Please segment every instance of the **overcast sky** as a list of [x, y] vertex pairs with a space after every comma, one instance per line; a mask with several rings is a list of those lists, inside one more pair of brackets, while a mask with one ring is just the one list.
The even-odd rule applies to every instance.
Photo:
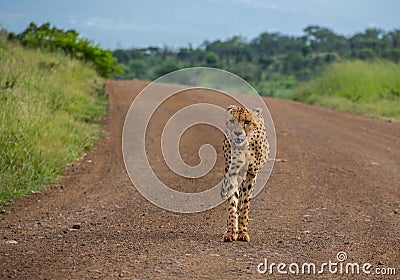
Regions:
[[183, 47], [191, 44], [195, 47], [207, 40], [226, 39], [235, 35], [240, 35], [250, 40], [265, 31], [272, 32], [279, 32], [292, 35], [300, 35], [306, 25], [315, 24], [330, 28], [340, 34], [348, 35], [373, 27], [389, 30], [400, 29], [400, 0], [185, 0], [116, 0], [112, 1], [108, 0], [70, 0], [66, 1], [48, 0], [0, 0], [0, 27], [16, 32], [23, 31], [32, 20], [38, 24], [49, 22], [63, 29], [75, 29], [83, 36], [95, 41], [105, 48], [130, 47], [160, 46]]

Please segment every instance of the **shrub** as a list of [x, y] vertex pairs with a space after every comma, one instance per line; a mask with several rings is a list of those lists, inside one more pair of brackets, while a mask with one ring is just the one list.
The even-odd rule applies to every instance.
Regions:
[[63, 51], [72, 58], [76, 58], [93, 65], [101, 77], [109, 78], [111, 74], [117, 74], [123, 70], [116, 62], [116, 58], [114, 58], [111, 51], [102, 49], [100, 46], [85, 38], [81, 38], [75, 30], [69, 30], [65, 31], [54, 26], [52, 27], [49, 22], [39, 26], [32, 22], [23, 32], [19, 34], [9, 33], [8, 38], [10, 40], [18, 40], [24, 47], [45, 49], [52, 52]]

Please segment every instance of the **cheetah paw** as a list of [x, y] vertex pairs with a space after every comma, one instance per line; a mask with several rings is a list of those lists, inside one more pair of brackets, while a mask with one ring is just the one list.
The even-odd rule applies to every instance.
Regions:
[[236, 241], [238, 236], [237, 233], [228, 232], [224, 234], [223, 239], [224, 237], [224, 242], [231, 242]]
[[238, 235], [238, 236], [237, 240], [246, 242], [250, 242], [250, 238], [248, 233], [246, 232], [240, 232]]

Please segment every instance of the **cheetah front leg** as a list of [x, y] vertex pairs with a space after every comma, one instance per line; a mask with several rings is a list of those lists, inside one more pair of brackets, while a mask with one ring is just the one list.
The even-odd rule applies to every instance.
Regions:
[[221, 196], [224, 200], [230, 197], [239, 190], [239, 186], [243, 183], [244, 179], [244, 175], [246, 174], [248, 167], [249, 162], [248, 162], [246, 153], [241, 154], [236, 154], [232, 156], [231, 163], [229, 164], [229, 168], [226, 168], [225, 175], [223, 179], [221, 191]]
[[[238, 221], [239, 217], [240, 197], [239, 193], [241, 188], [243, 188], [245, 181], [243, 177], [243, 172], [239, 172], [239, 174], [232, 176], [231, 180], [227, 180], [226, 185], [230, 181], [231, 183], [228, 189], [234, 192], [230, 194], [228, 204], [229, 202], [228, 210], [229, 214], [227, 223], [227, 227], [228, 227], [227, 231], [224, 235], [224, 242], [231, 242], [237, 240], [238, 234]], [[247, 169], [247, 163], [246, 166], [246, 171]], [[241, 184], [240, 188], [239, 184]]]
[[237, 189], [229, 198], [229, 206], [228, 208], [229, 214], [227, 222], [227, 230], [223, 237], [224, 238], [224, 242], [229, 242], [236, 241], [238, 236], [238, 213], [239, 215], [238, 209], [239, 193]]
[[240, 191], [239, 205], [238, 214], [238, 236], [237, 240], [248, 242], [250, 242], [250, 238], [248, 232], [249, 211], [251, 196], [252, 191], [254, 187], [256, 176], [252, 174], [248, 173]]
[[226, 171], [222, 184], [221, 195], [223, 199], [229, 197], [229, 202], [228, 210], [229, 214], [227, 224], [228, 229], [224, 236], [224, 242], [231, 242], [237, 240], [238, 232], [238, 218], [239, 213], [238, 209], [239, 199], [239, 189], [242, 187], [238, 187], [245, 181], [243, 177], [247, 170], [248, 166], [248, 162], [245, 154], [239, 156], [237, 155], [232, 157], [233, 160]]

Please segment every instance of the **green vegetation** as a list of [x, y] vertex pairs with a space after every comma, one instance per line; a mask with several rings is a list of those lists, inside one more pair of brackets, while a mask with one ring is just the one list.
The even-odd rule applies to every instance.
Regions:
[[122, 72], [120, 66], [116, 64], [116, 60], [112, 55], [111, 51], [103, 49], [89, 40], [84, 38], [80, 38], [78, 33], [74, 30], [65, 31], [52, 26], [48, 22], [38, 27], [35, 23], [31, 23], [21, 34], [8, 33], [8, 40], [17, 40], [25, 47], [45, 50], [53, 52], [62, 51], [72, 58], [83, 60], [85, 63], [89, 63], [93, 65], [101, 77], [109, 78], [111, 74], [117, 74]]
[[350, 36], [339, 35], [327, 28], [312, 25], [305, 28], [303, 36], [289, 36], [278, 33], [264, 33], [250, 41], [236, 36], [224, 41], [218, 40], [211, 42], [206, 41], [198, 48], [189, 47], [176, 49], [152, 47], [144, 48], [135, 48], [128, 50], [118, 49], [113, 52], [119, 63], [123, 63], [124, 73], [114, 76], [115, 78], [128, 79], [132, 78], [153, 80], [169, 72], [187, 67], [200, 66], [217, 67], [234, 73], [245, 79], [256, 88], [259, 93], [266, 96], [290, 99], [355, 112], [366, 115], [400, 121], [400, 30], [386, 31], [372, 28]]
[[354, 112], [374, 117], [380, 117], [400, 122], [400, 65], [386, 61], [367, 62], [358, 60], [341, 63], [335, 63], [328, 67], [319, 77], [314, 80], [299, 86], [294, 96], [294, 100], [312, 104], [316, 104], [341, 110]]
[[396, 63], [400, 63], [400, 30], [395, 30], [388, 32], [378, 29], [368, 29], [363, 32], [346, 37], [335, 33], [327, 28], [316, 26], [309, 26], [304, 29], [304, 36], [289, 36], [278, 33], [264, 33], [249, 41], [241, 37], [236, 36], [226, 40], [206, 41], [199, 47], [195, 48], [191, 46], [177, 49], [152, 47], [144, 48], [118, 49], [113, 52], [119, 63], [123, 63], [124, 73], [113, 76], [114, 78], [127, 79], [135, 78], [140, 79], [153, 80], [166, 73], [187, 67], [200, 66], [217, 67], [237, 74], [252, 84], [262, 95], [283, 98], [292, 99], [295, 89], [299, 83], [313, 79], [328, 65], [332, 63], [349, 60], [359, 60], [370, 61], [382, 59]]
[[24, 49], [18, 43], [5, 41], [6, 32], [2, 31], [0, 38], [0, 208], [8, 203], [11, 199], [43, 188], [44, 184], [53, 182], [60, 177], [67, 163], [75, 160], [82, 156], [82, 152], [89, 149], [101, 131], [98, 123], [104, 114], [107, 102], [107, 97], [103, 88], [103, 81], [93, 68], [76, 59], [72, 59], [61, 52], [51, 53], [37, 49]]

